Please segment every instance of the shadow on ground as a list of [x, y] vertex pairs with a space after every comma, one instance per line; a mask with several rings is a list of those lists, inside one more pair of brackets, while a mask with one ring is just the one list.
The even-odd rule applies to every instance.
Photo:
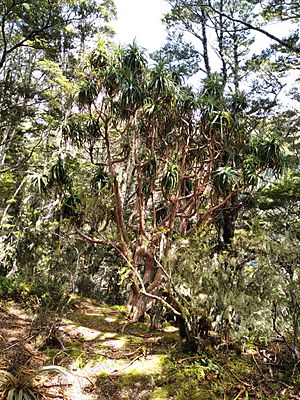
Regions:
[[300, 376], [290, 371], [274, 368], [271, 375], [269, 367], [263, 360], [257, 348], [253, 348], [239, 355], [225, 347], [220, 351], [209, 345], [204, 352], [191, 356], [183, 352], [177, 331], [169, 325], [161, 331], [150, 333], [148, 323], [128, 324], [124, 307], [111, 307], [85, 299], [78, 299], [74, 304], [74, 309], [58, 319], [57, 314], [51, 317], [40, 314], [33, 317], [28, 316], [20, 306], [14, 305], [0, 310], [0, 368], [15, 373], [33, 371], [43, 365], [58, 365], [66, 367], [73, 375], [65, 377], [57, 376], [39, 377], [35, 383], [40, 394], [36, 399], [95, 400], [184, 400], [188, 399], [199, 400], [258, 400], [275, 400], [300, 399]]
[[154, 398], [161, 399], [170, 397], [151, 397], [152, 392], [155, 392], [158, 382], [162, 375], [166, 356], [165, 347], [171, 343], [175, 344], [178, 340], [177, 332], [162, 331], [149, 334], [149, 327], [146, 323], [128, 324], [124, 310], [119, 307], [115, 309], [88, 301], [80, 305], [62, 321], [60, 327], [61, 339], [64, 344], [64, 349], [49, 349], [47, 354], [60, 364], [66, 365], [77, 377], [80, 383], [81, 399], [134, 399], [138, 400]]

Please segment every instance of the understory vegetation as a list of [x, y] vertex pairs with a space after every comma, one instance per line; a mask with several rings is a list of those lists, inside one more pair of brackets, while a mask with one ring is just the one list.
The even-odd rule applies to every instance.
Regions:
[[[136, 43], [117, 46], [110, 23], [118, 15], [113, 0], [3, 0], [0, 5], [0, 347], [0, 395], [3, 399], [22, 400], [46, 398], [115, 399], [299, 399], [300, 337], [300, 236], [299, 103], [300, 5], [284, 1], [167, 0], [169, 11], [162, 17], [168, 36], [163, 47], [150, 54]], [[12, 336], [14, 324], [20, 332], [20, 338]], [[272, 33], [275, 23], [280, 28], [277, 35]]]

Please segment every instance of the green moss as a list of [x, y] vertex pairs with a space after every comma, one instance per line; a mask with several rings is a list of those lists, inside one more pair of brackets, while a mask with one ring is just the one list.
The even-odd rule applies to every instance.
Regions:
[[130, 386], [140, 381], [142, 376], [138, 371], [132, 371], [130, 374], [126, 374], [121, 377], [119, 383], [120, 388], [124, 388], [125, 387]]
[[235, 398], [239, 393], [237, 386], [241, 380], [247, 382], [251, 381], [253, 374], [253, 363], [249, 360], [243, 357], [237, 356], [232, 352], [225, 354], [214, 351], [214, 354], [202, 353], [197, 356], [189, 358], [186, 354], [175, 355], [173, 360], [166, 358], [163, 370], [164, 376], [159, 377], [157, 384], [169, 394], [169, 396], [175, 400], [192, 399], [198, 400], [207, 399], [222, 400], [225, 398]]
[[89, 360], [92, 364], [93, 365], [97, 364], [98, 363], [102, 363], [106, 360], [108, 359], [104, 356], [105, 355], [95, 353], [93, 354], [89, 354]]
[[[138, 334], [144, 333], [148, 333], [149, 327], [147, 324], [141, 322], [137, 322], [130, 326], [130, 330], [133, 334], [136, 333], [140, 333]], [[126, 333], [126, 330], [125, 331]]]
[[168, 332], [168, 333], [164, 335], [162, 341], [163, 345], [168, 346], [174, 344], [177, 342], [178, 342], [179, 338], [178, 332]]
[[218, 398], [214, 392], [210, 387], [208, 382], [202, 382], [201, 384], [197, 378], [186, 378], [185, 374], [181, 374], [177, 373], [172, 377], [172, 381], [164, 387], [164, 388], [174, 400], [199, 399], [212, 399], [217, 400]]
[[85, 353], [84, 346], [82, 342], [76, 339], [73, 339], [73, 340], [67, 343], [66, 346], [65, 352], [70, 356], [76, 361], [79, 357], [82, 357]]
[[216, 397], [215, 393], [213, 393], [213, 391], [198, 388], [194, 387], [195, 388], [191, 388], [187, 391], [188, 390], [182, 390], [172, 399], [177, 400], [184, 400], [188, 399], [199, 400], [223, 400], [223, 397]]
[[167, 400], [169, 399], [169, 395], [168, 391], [164, 388], [156, 388], [151, 394], [149, 398], [149, 400]]
[[84, 314], [86, 313], [77, 312], [68, 316], [69, 319], [73, 322], [89, 328], [101, 331], [105, 330], [110, 329], [110, 324], [106, 321], [104, 316], [100, 314], [96, 313], [92, 315]]
[[108, 373], [104, 371], [100, 371], [98, 374], [98, 378], [101, 379], [106, 379], [108, 377]]
[[77, 312], [70, 315], [74, 318], [72, 318], [75, 322], [75, 320], [79, 322], [85, 323], [89, 323], [91, 322], [95, 323], [95, 318], [97, 321], [97, 322], [101, 323], [105, 322], [104, 316], [100, 314], [96, 313], [92, 315], [87, 314], [85, 313]]
[[122, 312], [121, 313], [125, 315], [126, 315], [127, 311], [127, 307], [125, 306], [115, 305], [109, 308], [115, 310]]
[[62, 351], [58, 349], [52, 348], [54, 349], [47, 349], [46, 352], [47, 357], [52, 361], [56, 359], [57, 359], [57, 358], [61, 353], [62, 355]]

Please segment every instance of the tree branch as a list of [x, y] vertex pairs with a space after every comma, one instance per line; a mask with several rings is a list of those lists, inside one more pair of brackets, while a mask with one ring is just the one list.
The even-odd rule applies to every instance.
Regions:
[[274, 41], [278, 43], [284, 47], [298, 54], [300, 53], [300, 47], [294, 45], [286, 41], [281, 39], [262, 28], [253, 25], [248, 22], [242, 20], [238, 18], [233, 17], [225, 13], [218, 10], [214, 7], [213, 6], [210, 1], [208, 1], [208, 5], [206, 7], [210, 8], [212, 11], [225, 18], [233, 22], [235, 22], [245, 26], [247, 28], [258, 32], [261, 33], [269, 38]]
[[27, 156], [21, 161], [17, 164], [11, 167], [7, 168], [3, 170], [0, 170], [0, 174], [6, 173], [6, 172], [15, 170], [20, 167], [23, 163], [27, 162], [32, 156], [35, 150], [40, 144], [42, 142], [43, 138], [41, 138], [37, 144], [32, 148], [28, 156]]
[[74, 226], [74, 228], [76, 232], [79, 236], [87, 241], [91, 242], [89, 243], [100, 244], [109, 247], [114, 247], [117, 246], [111, 243], [108, 243], [108, 242], [102, 239], [94, 238], [96, 237], [91, 237], [81, 231], [78, 227]]

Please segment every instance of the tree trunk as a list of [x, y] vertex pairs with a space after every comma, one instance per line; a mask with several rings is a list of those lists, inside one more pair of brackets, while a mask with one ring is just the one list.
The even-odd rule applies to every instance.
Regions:
[[235, 225], [238, 215], [239, 208], [238, 197], [236, 194], [225, 207], [223, 211], [223, 240], [225, 248], [228, 249], [232, 243], [235, 233]]
[[[151, 244], [146, 248], [140, 245], [136, 247], [132, 258], [135, 271], [140, 271], [142, 272], [136, 272], [140, 275], [134, 274], [134, 281], [132, 283], [130, 288], [131, 292], [128, 303], [129, 313], [129, 319], [133, 322], [138, 321], [153, 305], [156, 301], [156, 299], [151, 297], [151, 295], [159, 296], [161, 289], [161, 285], [163, 277], [163, 273], [161, 267], [156, 265], [153, 246]], [[141, 271], [141, 264], [145, 266]], [[143, 293], [148, 293], [148, 296]]]
[[156, 300], [147, 296], [140, 292], [135, 292], [133, 289], [130, 298], [128, 302], [129, 313], [129, 317], [130, 321], [135, 322], [139, 321], [144, 315], [152, 306], [155, 302]]

